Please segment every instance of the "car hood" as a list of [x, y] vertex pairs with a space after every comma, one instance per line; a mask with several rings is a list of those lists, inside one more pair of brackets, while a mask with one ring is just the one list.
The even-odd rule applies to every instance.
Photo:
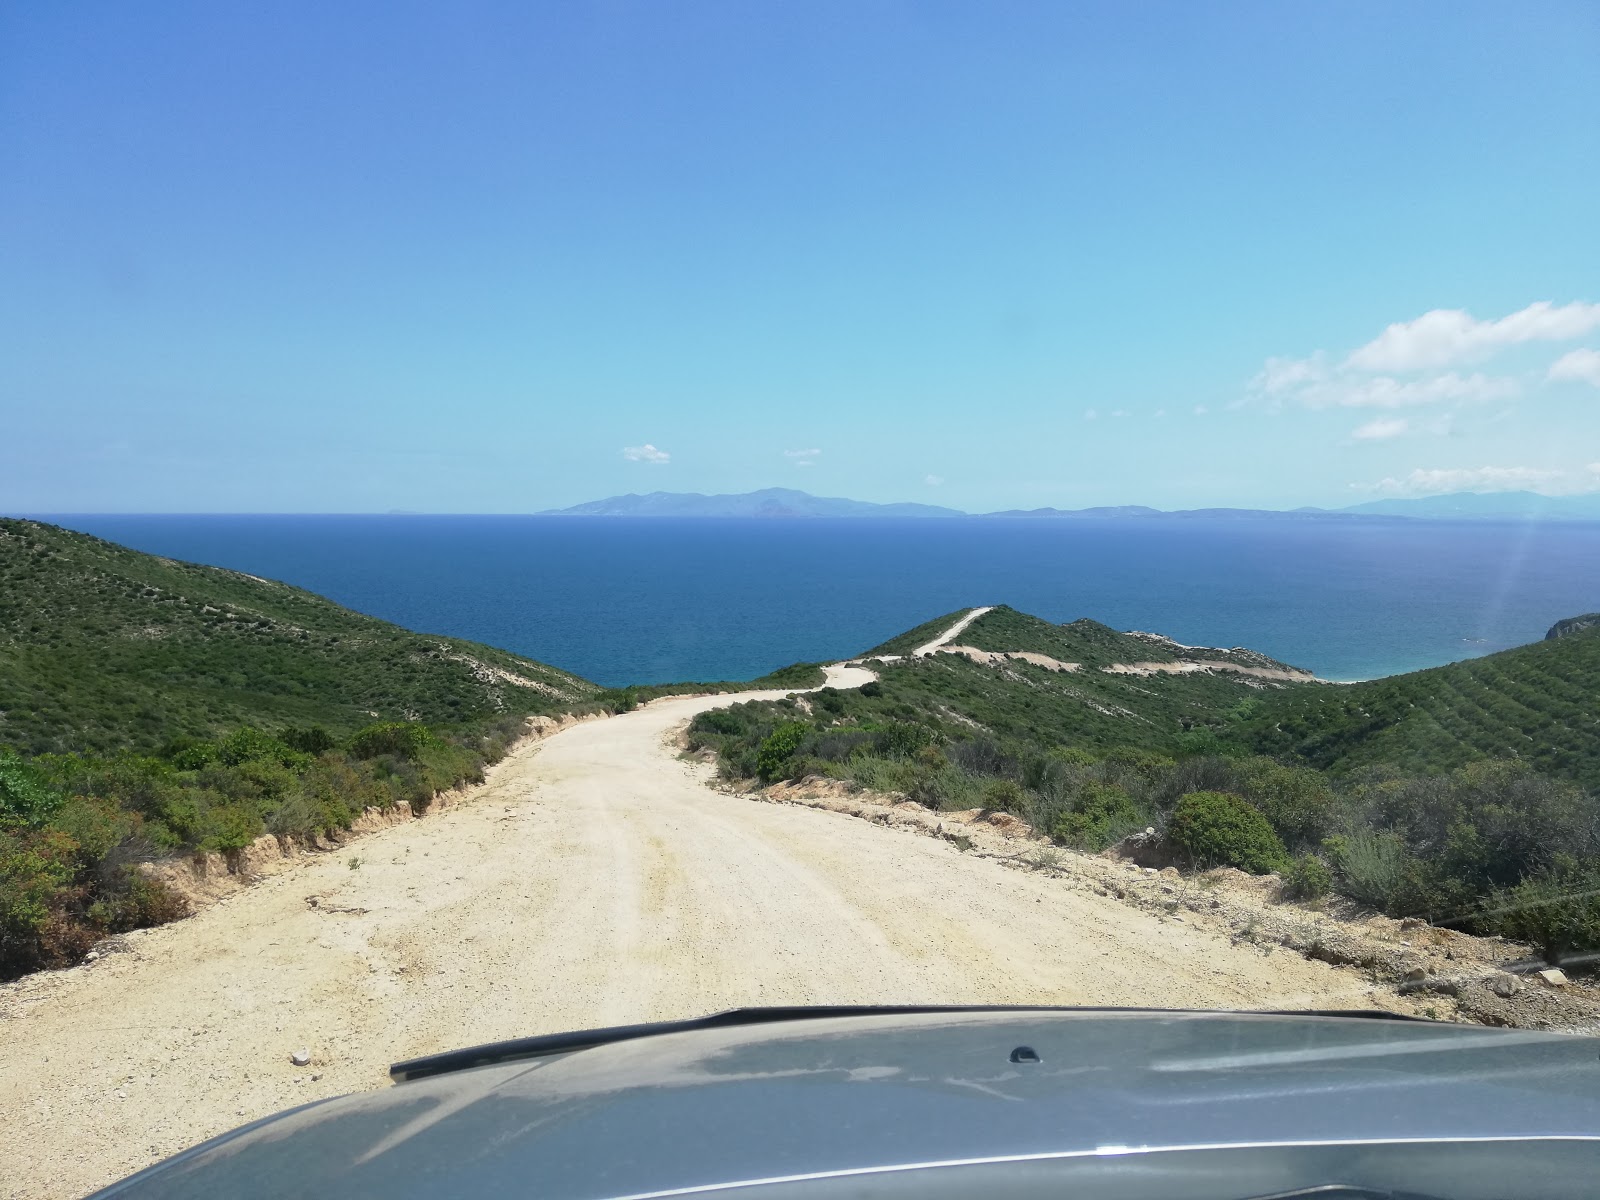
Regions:
[[113, 1186], [102, 1195], [253, 1198], [309, 1194], [398, 1199], [459, 1195], [527, 1195], [574, 1200], [645, 1196], [831, 1174], [862, 1174], [930, 1165], [1151, 1152], [1181, 1148], [1494, 1138], [1593, 1138], [1600, 1130], [1600, 1055], [1590, 1038], [1417, 1022], [1223, 1013], [951, 1012], [801, 1020], [661, 1034], [547, 1058], [449, 1073], [307, 1106], [243, 1127]]

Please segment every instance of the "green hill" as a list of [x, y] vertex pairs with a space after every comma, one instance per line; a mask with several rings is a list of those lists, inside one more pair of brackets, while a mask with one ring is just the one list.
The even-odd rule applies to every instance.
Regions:
[[1002, 605], [980, 616], [959, 637], [959, 643], [990, 651], [1026, 651], [1097, 669], [1117, 664], [1203, 662], [1225, 662], [1238, 666], [1292, 672], [1298, 670], [1252, 650], [1237, 648], [1189, 647], [1158, 634], [1120, 632], [1087, 617], [1058, 625]]
[[38, 522], [0, 519], [0, 980], [40, 967], [70, 965], [105, 934], [161, 923], [185, 913], [183, 901], [140, 868], [153, 858], [199, 850], [233, 854], [264, 834], [303, 840], [339, 835], [368, 807], [426, 809], [441, 790], [477, 781], [523, 732], [527, 715], [603, 704], [598, 687], [542, 664], [471, 642], [413, 633], [296, 588], [230, 571], [161, 559]]
[[1379, 764], [1410, 771], [1440, 771], [1484, 759], [1510, 759], [1528, 763], [1545, 774], [1571, 780], [1591, 790], [1600, 789], [1600, 622], [1592, 615], [1559, 622], [1546, 640], [1479, 658], [1413, 673], [1348, 685], [1301, 690], [1267, 696], [1241, 726], [1247, 742], [1256, 748], [1338, 772]]
[[[872, 663], [881, 679], [857, 691], [741, 705], [700, 715], [690, 726], [691, 746], [716, 750], [724, 777], [772, 782], [820, 775], [906, 797], [938, 810], [984, 809], [1013, 813], [1061, 844], [1094, 852], [1150, 827], [1141, 855], [1191, 868], [1222, 865], [1280, 872], [1288, 895], [1314, 899], [1331, 890], [1367, 906], [1536, 943], [1550, 956], [1600, 947], [1600, 800], [1594, 793], [1600, 730], [1600, 625], [1564, 621], [1551, 640], [1466, 663], [1355, 686], [1325, 684], [1250, 650], [1187, 647], [1153, 634], [1121, 633], [1088, 619], [1058, 626], [1002, 606], [974, 621], [957, 640], [976, 651]], [[958, 611], [883, 644], [890, 653], [933, 640], [961, 615]]]
[[593, 684], [545, 665], [476, 643], [413, 633], [294, 587], [234, 572], [142, 554], [89, 536], [33, 521], [0, 519], [0, 741], [26, 753], [154, 749], [177, 738], [210, 738], [244, 724], [266, 727], [321, 725], [338, 737], [379, 720], [413, 720], [433, 726], [466, 726], [506, 714], [546, 712], [570, 707], [598, 692]]

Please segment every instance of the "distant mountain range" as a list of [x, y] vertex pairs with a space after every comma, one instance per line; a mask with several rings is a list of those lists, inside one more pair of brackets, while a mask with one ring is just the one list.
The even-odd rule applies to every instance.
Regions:
[[831, 517], [964, 517], [969, 515], [956, 509], [913, 503], [873, 503], [840, 498], [817, 497], [794, 489], [771, 488], [747, 493], [713, 495], [659, 492], [617, 496], [538, 514], [580, 517], [756, 517], [779, 518]]
[[747, 493], [714, 495], [660, 492], [617, 496], [538, 514], [577, 517], [751, 517], [776, 518], [839, 517], [905, 517], [1007, 519], [1265, 518], [1291, 520], [1347, 520], [1363, 518], [1600, 520], [1600, 493], [1553, 498], [1526, 491], [1482, 494], [1466, 492], [1414, 499], [1383, 499], [1339, 509], [1307, 507], [1290, 510], [1211, 508], [1166, 511], [1139, 505], [1095, 507], [1071, 510], [1051, 508], [1017, 509], [974, 515], [952, 508], [916, 503], [876, 503], [840, 498], [817, 497], [795, 489], [771, 488]]

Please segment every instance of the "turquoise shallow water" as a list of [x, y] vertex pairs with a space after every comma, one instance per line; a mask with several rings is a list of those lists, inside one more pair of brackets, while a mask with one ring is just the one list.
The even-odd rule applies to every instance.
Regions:
[[1247, 519], [1114, 521], [574, 519], [495, 516], [114, 516], [45, 518], [144, 550], [285, 580], [410, 628], [480, 640], [546, 661], [606, 684], [752, 676], [789, 662], [847, 657], [933, 616], [968, 605], [1003, 603], [1058, 621], [1089, 615], [1118, 628], [1159, 631], [1186, 643], [1249, 646], [1334, 679], [1363, 678], [1432, 666], [1537, 639], [1559, 618], [1600, 608], [1600, 525], [1401, 521], [1311, 522]]

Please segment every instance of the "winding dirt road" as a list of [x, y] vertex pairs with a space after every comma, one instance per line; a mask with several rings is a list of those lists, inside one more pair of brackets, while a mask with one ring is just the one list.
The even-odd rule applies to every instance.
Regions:
[[[693, 713], [752, 697], [747, 695], [665, 699], [621, 717], [577, 725], [509, 756], [471, 801], [364, 838], [255, 885], [183, 922], [130, 936], [130, 952], [0, 987], [0, 1194], [23, 1197], [73, 1197], [205, 1137], [286, 1106], [348, 1091], [386, 1086], [389, 1061], [477, 1042], [575, 1028], [696, 1015], [740, 1005], [870, 1002], [1029, 1002], [1185, 1006], [1288, 1007], [1359, 1003], [1360, 979], [1324, 964], [1258, 950], [959, 850], [947, 843], [808, 808], [754, 802], [708, 788], [709, 767], [677, 759], [671, 736]], [[856, 686], [868, 673], [831, 667], [835, 684]], [[310, 1048], [311, 1066], [291, 1066], [291, 1051]]]

